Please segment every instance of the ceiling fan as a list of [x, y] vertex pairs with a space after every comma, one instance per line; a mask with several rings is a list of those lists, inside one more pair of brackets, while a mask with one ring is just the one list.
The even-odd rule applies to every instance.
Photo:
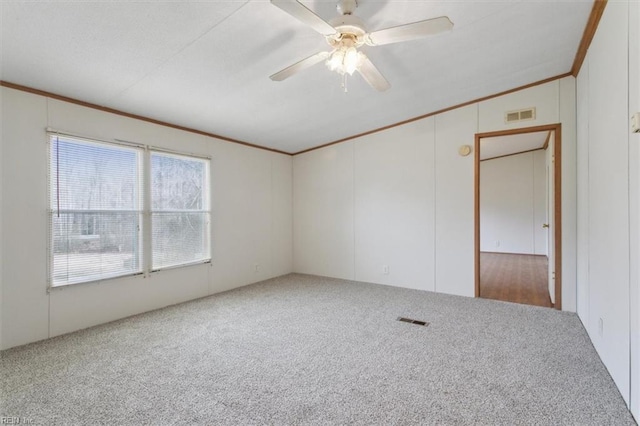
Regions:
[[452, 29], [453, 24], [448, 17], [444, 16], [371, 32], [367, 32], [364, 22], [353, 13], [357, 7], [357, 0], [338, 0], [337, 9], [340, 15], [328, 22], [321, 18], [297, 0], [271, 0], [272, 4], [299, 20], [324, 36], [332, 50], [317, 53], [298, 62], [270, 76], [273, 81], [281, 81], [320, 62], [324, 61], [329, 69], [338, 73], [343, 76], [343, 87], [346, 92], [346, 75], [352, 75], [356, 70], [360, 73], [366, 82], [378, 91], [384, 91], [390, 88], [390, 84], [364, 53], [358, 50], [362, 45], [376, 46], [418, 39], [443, 32]]

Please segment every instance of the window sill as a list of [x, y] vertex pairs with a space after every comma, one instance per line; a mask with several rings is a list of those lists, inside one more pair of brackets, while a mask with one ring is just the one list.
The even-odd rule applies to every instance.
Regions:
[[51, 285], [47, 288], [48, 292], [54, 290], [61, 290], [67, 288], [91, 284], [98, 285], [104, 282], [111, 281], [119, 279], [130, 278], [135, 277], [144, 278], [145, 274], [142, 272], [136, 272], [136, 273], [117, 275], [105, 277], [83, 281], [72, 282], [63, 284]]
[[153, 274], [164, 271], [178, 269], [186, 267], [196, 266], [199, 265], [209, 264], [213, 263], [211, 259], [205, 259], [207, 260], [203, 260], [186, 263], [180, 263], [182, 264], [168, 266], [151, 270], [150, 273]]

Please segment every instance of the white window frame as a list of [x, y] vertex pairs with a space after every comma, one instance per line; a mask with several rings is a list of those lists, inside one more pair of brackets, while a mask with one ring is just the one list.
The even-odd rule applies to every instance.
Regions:
[[[158, 273], [165, 270], [204, 264], [212, 264], [213, 248], [212, 203], [212, 196], [213, 188], [211, 174], [211, 157], [185, 152], [169, 150], [162, 148], [120, 140], [109, 141], [57, 131], [46, 128], [48, 157], [47, 190], [47, 227], [48, 231], [47, 246], [48, 261], [47, 276], [48, 290], [64, 288], [69, 286], [95, 283], [128, 277], [146, 277], [153, 273]], [[138, 184], [140, 196], [141, 210], [136, 210], [140, 215], [139, 222], [140, 226], [138, 243], [140, 270], [133, 273], [128, 273], [58, 284], [53, 284], [53, 258], [54, 254], [53, 235], [53, 217], [58, 211], [51, 206], [51, 201], [53, 194], [52, 176], [49, 169], [52, 159], [52, 146], [55, 136], [80, 143], [111, 145], [141, 150], [138, 167], [141, 180]], [[195, 210], [206, 214], [207, 220], [206, 226], [203, 232], [207, 242], [208, 255], [205, 259], [152, 269], [152, 236], [151, 223], [152, 219], [151, 198], [151, 153], [193, 158], [206, 161], [206, 175], [204, 180], [207, 186], [203, 191], [204, 203], [206, 210]]]
[[[211, 177], [211, 161], [210, 157], [174, 151], [153, 147], [149, 147], [146, 159], [146, 172], [147, 182], [145, 194], [147, 197], [146, 210], [148, 237], [149, 244], [146, 257], [149, 272], [157, 272], [165, 270], [206, 263], [211, 263], [212, 259], [212, 230], [211, 194], [212, 190]], [[167, 156], [179, 158], [188, 158], [203, 161], [205, 165], [205, 175], [203, 180], [206, 184], [206, 188], [204, 188], [202, 193], [203, 199], [203, 209], [199, 210], [174, 210], [177, 212], [196, 213], [194, 212], [204, 213], [206, 218], [206, 225], [204, 231], [204, 236], [206, 239], [206, 246], [207, 256], [203, 259], [158, 267], [154, 266], [152, 258], [153, 254], [153, 230], [152, 219], [154, 212], [157, 213], [152, 207], [151, 174], [151, 156], [155, 153]]]

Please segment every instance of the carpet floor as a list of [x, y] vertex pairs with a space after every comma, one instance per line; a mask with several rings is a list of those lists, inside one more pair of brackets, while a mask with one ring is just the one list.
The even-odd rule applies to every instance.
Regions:
[[[576, 315], [542, 308], [490, 300], [458, 297], [363, 283], [293, 274], [217, 295], [106, 324], [0, 353], [0, 415], [30, 420], [32, 424], [134, 425], [211, 424], [247, 425], [332, 424], [548, 425], [631, 425], [635, 424], [612, 380], [597, 355]], [[430, 322], [427, 327], [395, 320], [400, 316]]]

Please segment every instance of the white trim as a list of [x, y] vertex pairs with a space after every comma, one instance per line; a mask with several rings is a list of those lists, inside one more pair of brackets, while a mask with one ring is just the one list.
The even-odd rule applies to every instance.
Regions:
[[50, 135], [55, 135], [67, 137], [73, 139], [79, 139], [85, 141], [125, 146], [131, 148], [135, 148], [144, 149], [145, 145], [116, 139], [110, 140], [106, 140], [89, 136], [82, 135], [71, 133], [72, 132], [61, 131], [48, 127], [46, 129], [46, 133]]
[[[148, 148], [151, 152], [152, 151], [179, 156], [185, 156], [192, 157], [205, 160], [211, 160], [212, 157], [207, 155], [202, 154], [198, 154], [190, 152], [180, 151], [163, 148], [149, 145]], [[119, 138], [115, 140], [120, 141]]]
[[162, 272], [162, 271], [176, 269], [189, 266], [193, 266], [197, 265], [208, 264], [212, 263], [212, 259], [210, 258], [208, 259], [204, 259], [190, 262], [186, 263], [182, 263], [174, 265], [164, 266], [159, 268], [151, 269], [149, 273], [153, 273]]
[[145, 278], [145, 274], [142, 270], [141, 272], [129, 273], [118, 275], [106, 276], [98, 279], [94, 279], [83, 281], [71, 282], [63, 284], [53, 285], [49, 285], [47, 288], [47, 292], [54, 290], [61, 290], [72, 286], [90, 284], [99, 284], [105, 281], [109, 281], [122, 278], [137, 277]]
[[142, 267], [145, 279], [151, 271], [152, 263], [152, 234], [151, 203], [151, 153], [146, 145], [141, 159], [142, 179], [140, 190], [142, 195], [142, 206], [143, 211], [141, 223], [142, 227], [140, 246]]

